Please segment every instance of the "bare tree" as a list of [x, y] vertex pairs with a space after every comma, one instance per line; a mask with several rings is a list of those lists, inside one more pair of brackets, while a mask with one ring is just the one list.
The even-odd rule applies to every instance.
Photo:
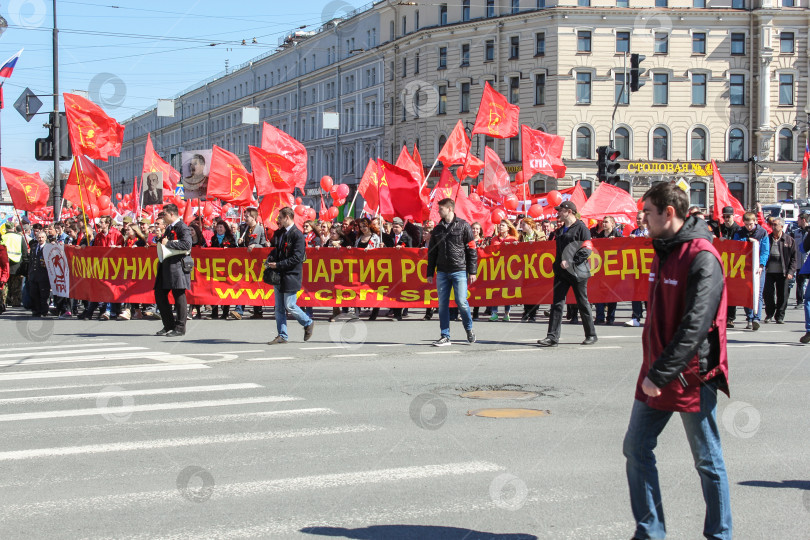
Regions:
[[[53, 206], [53, 196], [54, 174], [53, 169], [49, 169], [42, 175], [42, 179], [44, 183], [48, 186], [49, 190], [49, 196], [47, 204], [49, 206]], [[69, 176], [70, 168], [66, 168], [60, 167], [60, 170], [62, 178], [62, 189], [66, 184]]]

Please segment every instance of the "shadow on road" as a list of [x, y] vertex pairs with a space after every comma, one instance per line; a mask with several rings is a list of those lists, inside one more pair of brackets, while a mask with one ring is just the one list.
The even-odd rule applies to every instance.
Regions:
[[500, 534], [478, 531], [462, 528], [435, 526], [405, 525], [379, 525], [362, 528], [352, 529], [337, 527], [307, 527], [300, 530], [300, 532], [316, 535], [364, 540], [420, 540], [428, 538], [438, 540], [537, 540], [536, 535], [518, 533], [514, 534]]
[[745, 481], [739, 482], [739, 485], [755, 487], [780, 488], [798, 489], [810, 491], [810, 481], [804, 480], [785, 480], [780, 482], [757, 480], [752, 480], [750, 481]]

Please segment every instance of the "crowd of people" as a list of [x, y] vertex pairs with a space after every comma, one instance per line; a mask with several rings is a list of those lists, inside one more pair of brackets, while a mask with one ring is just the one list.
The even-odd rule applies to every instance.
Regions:
[[[155, 304], [97, 302], [59, 297], [51, 294], [42, 249], [46, 243], [126, 248], [156, 245], [168, 226], [163, 212], [153, 222], [149, 219], [115, 221], [109, 216], [99, 217], [87, 227], [81, 219], [68, 219], [44, 225], [10, 220], [0, 227], [0, 285], [3, 289], [0, 313], [9, 306], [30, 308], [33, 316], [106, 320], [161, 319]], [[803, 291], [810, 269], [805, 267], [810, 213], [799, 214], [797, 223], [789, 229], [781, 217], [764, 217], [761, 211], [745, 213], [742, 226], [735, 223], [732, 207], [723, 208], [723, 218], [718, 222], [707, 218], [699, 207], [691, 207], [688, 213], [705, 222], [715, 237], [733, 241], [759, 240], [760, 303], [753, 308], [744, 308], [745, 328], [755, 331], [764, 323], [783, 324], [793, 288], [796, 308], [804, 306]], [[302, 231], [306, 247], [319, 249], [349, 247], [363, 249], [428, 247], [436, 224], [430, 219], [417, 223], [396, 218], [389, 222], [377, 216], [354, 219], [305, 221]], [[243, 247], [249, 250], [271, 246], [273, 231], [261, 224], [257, 209], [247, 209], [241, 220], [214, 219], [208, 226], [202, 218], [196, 218], [189, 224], [192, 247], [229, 248]], [[554, 241], [565, 227], [564, 217], [538, 220], [520, 214], [514, 219], [503, 219], [487, 237], [481, 223], [471, 223], [472, 239], [476, 248], [505, 244]], [[190, 305], [189, 319], [262, 319], [273, 307], [254, 306], [248, 315], [242, 305]], [[592, 238], [646, 237], [648, 233], [639, 211], [635, 226], [618, 224], [612, 216], [583, 223]], [[583, 300], [590, 308], [584, 316], [580, 304], [567, 305], [564, 318], [573, 324], [582, 317], [591, 317], [595, 325], [616, 325], [616, 303], [598, 303], [591, 306], [585, 295]], [[482, 316], [492, 322], [511, 320], [513, 305], [484, 307]], [[361, 308], [334, 308], [327, 315], [329, 321], [360, 318]], [[630, 319], [620, 324], [636, 327], [643, 326], [644, 302], [632, 301]], [[521, 322], [536, 322], [540, 305], [525, 304], [520, 317]], [[391, 308], [383, 315], [400, 321], [409, 316], [409, 308]], [[737, 307], [729, 306], [726, 325], [732, 329], [737, 323]], [[374, 308], [367, 311], [368, 320], [380, 317], [380, 308]], [[482, 309], [476, 306], [471, 313], [472, 320], [478, 320]], [[451, 320], [460, 320], [458, 309], [450, 309]], [[422, 319], [430, 320], [435, 309], [427, 308]], [[541, 311], [546, 317], [553, 318], [553, 308]], [[313, 308], [305, 308], [306, 314], [313, 317]]]

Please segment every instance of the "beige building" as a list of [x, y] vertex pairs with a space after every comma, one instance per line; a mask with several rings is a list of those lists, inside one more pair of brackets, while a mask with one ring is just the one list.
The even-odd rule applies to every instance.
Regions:
[[[689, 181], [691, 202], [707, 208], [713, 200], [710, 161], [715, 160], [734, 194], [746, 205], [807, 196], [807, 182], [799, 178], [810, 116], [808, 32], [810, 28], [809, 0], [455, 0], [446, 4], [381, 0], [345, 13], [324, 13], [322, 24], [312, 31], [292, 31], [279, 42], [279, 49], [203, 82], [176, 96], [174, 118], [158, 117], [154, 108], [128, 120], [123, 155], [103, 165], [113, 180], [129, 186], [141, 167], [146, 136], [151, 131], [156, 150], [178, 167], [180, 152], [220, 145], [248, 161], [247, 145], [260, 145], [260, 126], [242, 124], [242, 107], [259, 107], [261, 119], [294, 135], [307, 147], [310, 157], [306, 201], [319, 206], [318, 181], [325, 173], [355, 188], [370, 156], [395, 161], [403, 144], [417, 144], [428, 168], [459, 119], [471, 130], [485, 81], [521, 107], [521, 123], [566, 137], [563, 157], [568, 168], [565, 179], [534, 177], [529, 186], [537, 193], [582, 182], [587, 192], [596, 188], [595, 150], [613, 138], [622, 155], [622, 186], [638, 198], [653, 182], [674, 176]], [[476, 134], [471, 149], [480, 157], [486, 144], [497, 150], [512, 174], [521, 169], [519, 140], [492, 140]], [[623, 93], [612, 124], [614, 105], [623, 88], [630, 53], [643, 54], [644, 84], [637, 93]], [[325, 112], [339, 114], [339, 129], [327, 129]]]
[[[596, 187], [595, 148], [609, 143], [612, 125], [615, 144], [622, 152], [622, 185], [638, 198], [652, 183], [672, 175], [690, 181], [692, 202], [706, 208], [712, 201], [710, 160], [714, 159], [731, 188], [744, 205], [807, 196], [807, 184], [800, 175], [810, 104], [807, 91], [809, 18], [807, 8], [736, 0], [715, 1], [615, 0], [538, 0], [463, 0], [446, 4], [380, 7], [384, 41], [377, 52], [385, 58], [386, 82], [385, 157], [395, 156], [402, 144], [418, 141], [423, 159], [431, 161], [459, 118], [471, 129], [485, 81], [521, 107], [521, 123], [566, 137], [563, 157], [569, 170], [562, 180], [535, 177], [531, 185], [536, 193], [570, 186], [579, 179], [587, 190]], [[480, 156], [484, 144], [494, 145], [512, 173], [520, 169], [519, 140], [491, 141], [478, 134], [473, 141], [473, 151]], [[646, 83], [637, 93], [623, 94], [612, 124], [613, 108], [622, 88], [631, 52], [644, 55], [642, 80]]]

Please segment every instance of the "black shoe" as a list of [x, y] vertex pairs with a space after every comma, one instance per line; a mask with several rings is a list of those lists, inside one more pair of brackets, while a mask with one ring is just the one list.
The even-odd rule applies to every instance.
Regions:
[[727, 319], [726, 327], [729, 328], [734, 328], [735, 326], [734, 321], [728, 320]]
[[157, 336], [165, 336], [174, 330], [169, 330], [164, 328], [154, 334]]
[[176, 330], [172, 330], [165, 334], [165, 337], [169, 338], [180, 337], [184, 336], [185, 335], [185, 331], [179, 331], [175, 329]]
[[549, 338], [545, 338], [540, 340], [539, 341], [538, 339], [537, 344], [542, 347], [557, 347], [559, 343]]
[[314, 328], [314, 321], [312, 321], [310, 325], [306, 326], [304, 330], [304, 341], [308, 341], [312, 336]]
[[776, 322], [775, 320], [776, 324], [785, 324], [783, 320], [776, 320]]
[[752, 322], [752, 331], [757, 331], [760, 327], [760, 323], [756, 320]]
[[806, 332], [804, 336], [802, 336], [799, 340], [802, 344], [806, 344], [810, 343], [810, 332]]
[[471, 344], [476, 342], [476, 337], [473, 331], [472, 330], [468, 330], [466, 331], [467, 339], [468, 343], [472, 343]]
[[598, 339], [597, 336], [589, 336], [580, 344], [585, 345], [591, 345], [597, 343]]
[[399, 315], [395, 316], [393, 316], [393, 319], [397, 321], [401, 321], [403, 320], [403, 316]]
[[377, 317], [377, 314], [371, 314], [368, 319], [370, 321], [375, 321]]
[[432, 319], [432, 316], [426, 315], [421, 319], [424, 321], [428, 321]]
[[255, 314], [251, 315], [250, 319], [263, 319], [263, 314], [261, 313], [253, 313]]
[[438, 347], [447, 346], [451, 345], [451, 341], [449, 337], [442, 336], [441, 338], [433, 342], [432, 346]]

